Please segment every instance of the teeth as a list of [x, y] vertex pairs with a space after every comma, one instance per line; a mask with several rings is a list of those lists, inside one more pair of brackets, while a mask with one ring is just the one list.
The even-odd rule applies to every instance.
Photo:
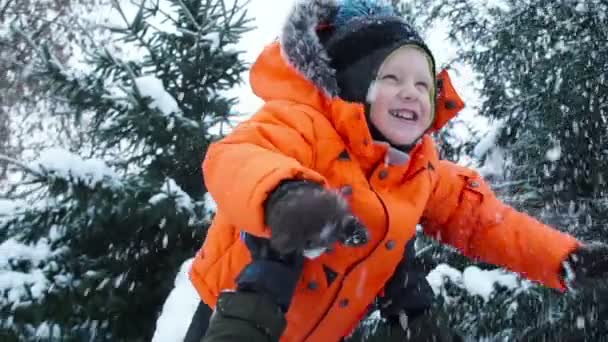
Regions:
[[417, 118], [416, 112], [415, 114], [414, 112], [407, 110], [390, 110], [389, 113], [391, 115], [402, 119], [411, 120], [416, 120]]

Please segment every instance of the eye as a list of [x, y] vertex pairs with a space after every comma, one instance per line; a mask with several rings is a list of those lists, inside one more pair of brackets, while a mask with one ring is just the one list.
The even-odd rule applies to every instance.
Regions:
[[427, 90], [429, 89], [429, 84], [426, 82], [417, 82], [416, 85], [418, 87], [422, 87]]
[[387, 74], [382, 77], [382, 80], [387, 80], [398, 81], [398, 79], [396, 75], [392, 74]]

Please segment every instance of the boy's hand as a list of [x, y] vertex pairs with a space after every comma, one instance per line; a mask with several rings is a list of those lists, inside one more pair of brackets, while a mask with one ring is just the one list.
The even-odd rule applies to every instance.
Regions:
[[299, 251], [310, 257], [317, 256], [338, 241], [349, 246], [359, 246], [367, 243], [369, 237], [367, 229], [363, 225], [349, 210], [347, 202], [339, 193], [327, 190], [318, 184], [305, 181], [292, 181], [281, 184], [269, 197], [266, 204], [266, 224], [271, 228], [271, 246], [281, 254], [287, 254]]
[[569, 287], [583, 284], [587, 281], [601, 279], [608, 276], [608, 245], [598, 242], [594, 242], [582, 246], [572, 253], [563, 264], [566, 282]]

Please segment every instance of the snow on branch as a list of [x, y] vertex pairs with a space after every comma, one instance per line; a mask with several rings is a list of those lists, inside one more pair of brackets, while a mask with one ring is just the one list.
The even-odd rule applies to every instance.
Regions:
[[14, 212], [16, 211], [19, 206], [20, 205], [16, 202], [12, 200], [0, 199], [0, 217], [3, 216], [10, 215]]
[[13, 238], [11, 238], [0, 244], [0, 269], [6, 268], [9, 264], [9, 260], [28, 260], [34, 265], [38, 265], [42, 262], [48, 259], [51, 254], [50, 247], [46, 239], [42, 239], [34, 245], [25, 245]]
[[167, 92], [161, 80], [153, 76], [147, 76], [137, 77], [135, 80], [135, 84], [142, 97], [148, 97], [153, 101], [148, 105], [152, 108], [157, 109], [162, 113], [167, 115], [181, 111], [177, 102], [173, 96]]
[[[25, 302], [40, 298], [46, 293], [50, 283], [44, 274], [43, 269], [39, 268], [43, 262], [49, 259], [52, 254], [51, 249], [46, 239], [39, 240], [36, 244], [28, 245], [22, 243], [12, 238], [0, 244], [0, 293], [6, 294], [0, 297], [0, 305], [10, 305], [15, 306]], [[11, 263], [17, 262], [27, 260], [31, 264], [31, 269], [24, 271], [17, 271], [11, 270]]]
[[149, 204], [155, 205], [160, 202], [170, 198], [174, 199], [177, 210], [183, 212], [194, 213], [195, 206], [194, 202], [190, 196], [171, 178], [167, 178], [161, 187], [161, 192], [153, 196], [149, 200]]
[[68, 180], [77, 182], [93, 189], [98, 186], [114, 189], [122, 188], [122, 184], [119, 176], [114, 170], [110, 169], [104, 161], [97, 159], [84, 159], [79, 156], [61, 148], [52, 148], [42, 152], [38, 160], [32, 163], [30, 167], [42, 174], [51, 174]]
[[470, 295], [482, 297], [487, 303], [495, 293], [497, 286], [505, 287], [511, 290], [528, 287], [528, 282], [521, 280], [516, 274], [505, 271], [501, 269], [487, 270], [483, 270], [475, 266], [469, 266], [462, 272], [446, 264], [440, 264], [427, 275], [427, 279], [436, 295], [440, 294], [444, 284], [448, 281], [461, 288], [467, 291]]

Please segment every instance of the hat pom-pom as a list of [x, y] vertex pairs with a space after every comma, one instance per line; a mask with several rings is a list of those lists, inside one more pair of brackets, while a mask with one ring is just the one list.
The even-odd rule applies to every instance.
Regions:
[[334, 25], [340, 26], [345, 24], [352, 19], [362, 17], [374, 16], [395, 15], [395, 12], [391, 4], [384, 0], [343, 0], [334, 20]]

